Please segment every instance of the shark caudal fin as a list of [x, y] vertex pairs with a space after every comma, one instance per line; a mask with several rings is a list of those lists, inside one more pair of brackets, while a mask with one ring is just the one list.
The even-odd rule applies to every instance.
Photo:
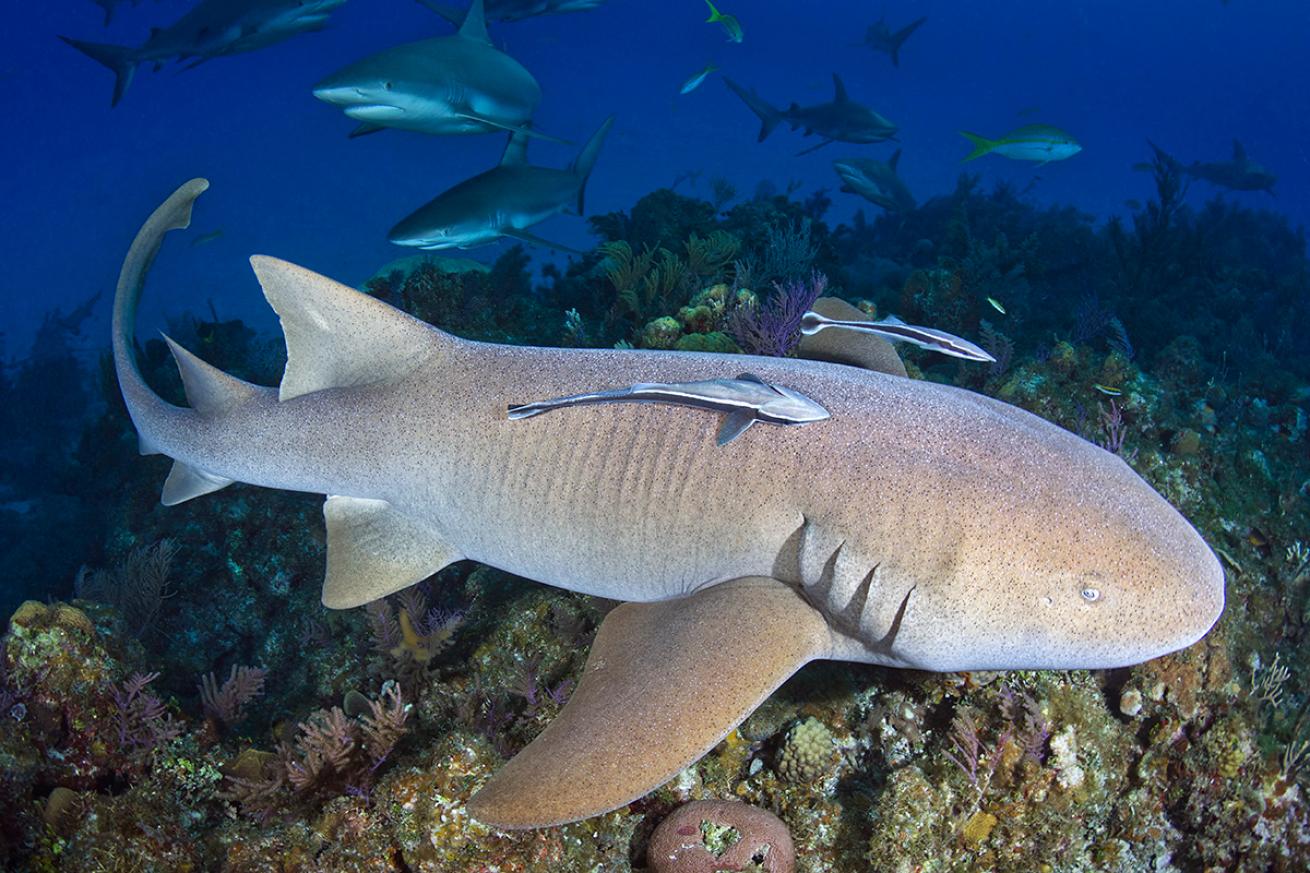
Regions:
[[185, 452], [179, 434], [191, 433], [206, 420], [241, 404], [272, 401], [272, 390], [243, 382], [209, 365], [168, 338], [191, 409], [172, 406], [154, 393], [142, 376], [135, 355], [134, 322], [140, 296], [148, 272], [168, 231], [189, 227], [194, 200], [209, 187], [205, 179], [194, 179], [177, 189], [144, 223], [124, 260], [114, 300], [112, 338], [115, 369], [127, 409], [137, 431], [142, 454], [169, 454], [176, 458], [164, 486], [160, 501], [171, 506], [224, 487], [234, 481], [177, 456]]
[[769, 104], [752, 89], [748, 90], [724, 75], [723, 82], [760, 118], [761, 126], [757, 141], [764, 142], [783, 118], [781, 111]]
[[614, 122], [614, 116], [610, 116], [601, 125], [584, 146], [570, 168], [572, 173], [580, 178], [577, 200], [577, 210], [579, 215], [583, 215], [584, 207], [585, 191], [587, 183], [605, 139]]
[[602, 622], [576, 690], [554, 721], [529, 745], [492, 777], [467, 803], [471, 817], [495, 827], [515, 829], [553, 826], [608, 812], [643, 796], [707, 753], [804, 663], [827, 654], [831, 638], [826, 622], [798, 593], [779, 581], [764, 577], [747, 577], [716, 585], [684, 598], [653, 603], [626, 603], [611, 611]]
[[893, 47], [890, 54], [894, 66], [899, 68], [899, 52], [905, 42], [913, 32], [926, 22], [927, 18], [926, 16], [913, 21], [892, 36]]
[[969, 132], [964, 131], [960, 131], [961, 135], [970, 141], [974, 145], [974, 150], [961, 161], [963, 162], [972, 161], [989, 153], [997, 146], [997, 142]]
[[131, 83], [139, 62], [135, 48], [76, 40], [65, 36], [59, 36], [61, 40], [96, 61], [109, 68], [116, 76], [111, 106], [116, 106]]

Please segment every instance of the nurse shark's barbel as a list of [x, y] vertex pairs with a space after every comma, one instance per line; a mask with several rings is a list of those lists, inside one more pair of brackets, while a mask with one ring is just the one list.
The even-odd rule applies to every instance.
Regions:
[[[1109, 668], [1136, 663], [1191, 645], [1209, 630], [1224, 607], [1223, 573], [1213, 553], [1187, 521], [1117, 456], [1029, 413], [967, 390], [826, 362], [678, 352], [512, 347], [457, 339], [362, 293], [286, 262], [258, 255], [251, 263], [286, 333], [288, 363], [279, 388], [258, 387], [221, 372], [170, 341], [191, 407], [173, 406], [150, 390], [136, 364], [132, 325], [145, 274], [168, 230], [186, 226], [204, 179], [182, 185], [148, 220], [126, 255], [113, 312], [113, 364], [143, 451], [174, 458], [162, 499], [171, 505], [237, 482], [327, 494], [326, 606], [356, 607], [415, 584], [453, 561], [469, 558], [548, 584], [626, 602], [603, 619], [577, 689], [554, 721], [467, 802], [474, 819], [505, 828], [548, 826], [604, 813], [643, 796], [704, 755], [801, 665], [822, 658], [932, 670]], [[564, 396], [587, 385], [730, 378], [746, 365], [767, 383], [787, 385], [822, 405], [832, 417], [813, 427], [751, 428], [727, 452], [703, 449], [718, 423], [699, 409], [639, 404], [592, 406], [544, 416], [531, 427], [506, 419], [506, 404], [527, 396]]]

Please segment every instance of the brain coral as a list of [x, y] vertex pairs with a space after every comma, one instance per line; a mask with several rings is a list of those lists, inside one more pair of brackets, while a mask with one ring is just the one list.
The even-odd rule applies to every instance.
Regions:
[[732, 873], [736, 871], [766, 871], [770, 873], [792, 873], [795, 868], [795, 850], [786, 825], [773, 814], [761, 808], [737, 801], [694, 801], [679, 808], [662, 821], [653, 833], [646, 853], [652, 873]]

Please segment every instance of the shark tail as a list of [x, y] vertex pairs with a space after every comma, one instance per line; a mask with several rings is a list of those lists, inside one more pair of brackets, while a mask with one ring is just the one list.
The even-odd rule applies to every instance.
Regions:
[[577, 205], [578, 214], [582, 216], [584, 208], [584, 196], [587, 183], [605, 139], [614, 122], [614, 116], [609, 116], [587, 142], [571, 166], [571, 171], [580, 178]]
[[962, 160], [964, 162], [972, 161], [989, 153], [999, 144], [995, 141], [983, 137], [966, 131], [960, 131], [961, 135], [970, 141], [974, 147], [973, 151]]
[[893, 38], [895, 43], [891, 53], [891, 59], [895, 67], [899, 67], [899, 52], [904, 43], [920, 26], [926, 22], [927, 18], [926, 16], [914, 21], [896, 33]]
[[139, 60], [136, 49], [129, 47], [76, 40], [65, 36], [60, 36], [61, 40], [112, 70], [116, 76], [111, 106], [116, 106], [132, 82]]
[[764, 142], [783, 118], [781, 111], [771, 105], [752, 90], [747, 89], [725, 76], [724, 83], [761, 119], [761, 127], [757, 141]]
[[[134, 320], [145, 277], [168, 231], [189, 227], [194, 200], [209, 187], [205, 179], [195, 179], [183, 185], [152, 214], [135, 239], [122, 268], [114, 300], [112, 337], [115, 368], [124, 400], [139, 437], [141, 454], [167, 453], [164, 445], [173, 433], [193, 431], [201, 419], [266, 395], [270, 390], [241, 381], [209, 365], [165, 336], [178, 366], [190, 409], [172, 406], [152, 391], [141, 374], [135, 357]], [[164, 505], [173, 505], [222, 488], [234, 481], [182, 460], [175, 460], [160, 497]]]

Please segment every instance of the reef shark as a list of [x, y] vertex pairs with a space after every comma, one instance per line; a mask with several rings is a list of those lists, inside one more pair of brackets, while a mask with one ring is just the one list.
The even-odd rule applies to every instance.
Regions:
[[332, 11], [346, 0], [202, 0], [169, 27], [153, 29], [145, 43], [136, 47], [87, 42], [60, 36], [62, 40], [113, 71], [116, 78], [111, 105], [116, 106], [131, 83], [139, 63], [154, 62], [157, 70], [165, 61], [191, 59], [197, 64], [214, 57], [250, 51], [272, 44], [299, 33], [323, 29]]
[[836, 141], [860, 144], [874, 143], [896, 138], [897, 126], [871, 109], [850, 99], [840, 77], [833, 73], [834, 99], [829, 102], [804, 108], [793, 102], [785, 111], [774, 107], [758, 95], [753, 89], [749, 90], [725, 76], [725, 83], [762, 121], [757, 141], [764, 142], [780, 122], [787, 121], [793, 130], [803, 129], [806, 136], [817, 135], [822, 138], [821, 143], [797, 153], [803, 155]]
[[1231, 161], [1211, 162], [1195, 162], [1182, 168], [1189, 175], [1215, 185], [1241, 191], [1265, 191], [1272, 196], [1277, 177], [1262, 165], [1248, 158], [1244, 147], [1239, 140], [1234, 140], [1232, 157]]
[[530, 130], [531, 117], [541, 99], [541, 88], [528, 70], [507, 54], [492, 46], [485, 25], [483, 0], [473, 0], [456, 35], [422, 40], [392, 47], [351, 64], [321, 81], [312, 89], [315, 97], [343, 108], [346, 115], [361, 122], [352, 137], [389, 127], [439, 135], [479, 134], [506, 131], [561, 141]]
[[887, 162], [869, 158], [844, 158], [833, 161], [834, 170], [843, 181], [841, 191], [856, 194], [888, 211], [905, 213], [913, 211], [917, 205], [914, 197], [896, 170], [902, 151], [898, 149]]
[[526, 229], [564, 210], [575, 209], [580, 216], [583, 212], [585, 188], [604, 140], [613, 122], [612, 116], [604, 122], [583, 148], [571, 166], [563, 170], [528, 165], [526, 160], [527, 136], [522, 131], [512, 134], [499, 165], [452, 187], [398, 223], [390, 232], [388, 238], [394, 244], [432, 250], [473, 247], [507, 237], [567, 251], [573, 250], [534, 235]]
[[[126, 256], [113, 302], [113, 355], [118, 381], [143, 451], [175, 459], [161, 498], [169, 506], [235, 482], [324, 494], [327, 548], [323, 603], [334, 610], [356, 607], [417, 583], [453, 561], [469, 558], [547, 584], [625, 602], [605, 616], [574, 694], [551, 725], [474, 793], [467, 808], [475, 819], [504, 829], [550, 826], [607, 812], [645, 795], [706, 753], [805, 662], [823, 658], [930, 670], [1110, 668], [1139, 662], [1191, 645], [1215, 623], [1224, 603], [1224, 575], [1214, 555], [1190, 524], [1119, 457], [1027, 412], [970, 391], [904, 377], [898, 360], [883, 372], [822, 361], [654, 351], [512, 347], [469, 341], [442, 332], [368, 295], [284, 261], [258, 255], [250, 261], [285, 334], [289, 360], [278, 388], [249, 385], [208, 364], [169, 339], [190, 407], [171, 406], [148, 387], [136, 364], [133, 322], [141, 289], [167, 230], [188, 226], [194, 200], [209, 184], [200, 178], [184, 185], [147, 219]], [[581, 388], [731, 378], [745, 366], [768, 384], [785, 385], [822, 405], [832, 417], [799, 428], [752, 428], [728, 446], [715, 448], [716, 416], [681, 406], [635, 404], [588, 406], [517, 421], [506, 419], [506, 406], [525, 397], [565, 396]], [[830, 318], [854, 309], [839, 301]]]
[[888, 54], [894, 66], [899, 66], [899, 51], [906, 40], [927, 20], [926, 16], [915, 20], [898, 31], [892, 31], [886, 23], [885, 19], [881, 19], [867, 29], [863, 44], [873, 50]]

